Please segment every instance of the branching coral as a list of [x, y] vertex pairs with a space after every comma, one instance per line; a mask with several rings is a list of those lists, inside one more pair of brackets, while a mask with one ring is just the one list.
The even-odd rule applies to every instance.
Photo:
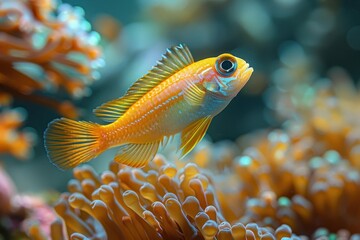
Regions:
[[83, 12], [81, 8], [74, 8], [65, 4], [58, 6], [52, 0], [29, 0], [23, 1], [5, 0], [0, 2], [0, 90], [18, 98], [23, 98], [53, 108], [61, 114], [68, 117], [76, 117], [77, 113], [74, 107], [68, 102], [59, 102], [35, 94], [41, 90], [61, 87], [74, 96], [80, 97], [86, 91], [86, 86], [96, 75], [96, 68], [102, 65], [99, 49], [97, 45], [99, 38], [96, 32], [89, 32], [90, 24], [83, 19]]

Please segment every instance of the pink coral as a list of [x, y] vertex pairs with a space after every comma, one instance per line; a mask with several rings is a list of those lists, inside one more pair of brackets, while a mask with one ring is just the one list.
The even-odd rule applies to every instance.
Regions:
[[18, 195], [13, 198], [12, 202], [14, 211], [24, 211], [27, 217], [21, 223], [21, 227], [24, 232], [32, 228], [35, 224], [41, 231], [45, 236], [50, 236], [50, 229], [51, 223], [55, 221], [56, 218], [55, 213], [51, 207], [41, 198], [36, 196], [26, 195]]
[[0, 166], [0, 190], [1, 188], [0, 195], [0, 216], [2, 216], [8, 214], [12, 212], [12, 199], [16, 193], [16, 189], [14, 184], [10, 177], [8, 175], [4, 170], [2, 166]]

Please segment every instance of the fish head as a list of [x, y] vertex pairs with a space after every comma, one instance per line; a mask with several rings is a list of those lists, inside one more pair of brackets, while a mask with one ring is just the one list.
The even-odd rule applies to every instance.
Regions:
[[242, 59], [226, 53], [218, 56], [219, 57], [208, 59], [212, 62], [208, 66], [207, 71], [203, 71], [203, 79], [202, 84], [205, 89], [212, 94], [220, 98], [230, 99], [236, 96], [238, 93], [248, 81], [253, 71], [252, 67]]

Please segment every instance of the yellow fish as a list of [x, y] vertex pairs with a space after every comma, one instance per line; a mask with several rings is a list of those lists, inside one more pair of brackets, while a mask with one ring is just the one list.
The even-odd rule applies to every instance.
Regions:
[[61, 169], [72, 168], [84, 162], [91, 160], [109, 148], [118, 147], [118, 151], [114, 161], [134, 167], [142, 167], [152, 160], [157, 152], [160, 145], [165, 143], [167, 138], [181, 132], [181, 142], [179, 147], [182, 156], [186, 155], [204, 136], [213, 117], [223, 110], [249, 80], [253, 70], [245, 61], [230, 54], [223, 54], [217, 57], [208, 58], [195, 62], [188, 48], [184, 44], [169, 48], [160, 61], [145, 75], [134, 83], [124, 96], [106, 103], [94, 110], [95, 115], [110, 123], [106, 125], [63, 118], [52, 121], [45, 132], [44, 136], [46, 149], [51, 162]]

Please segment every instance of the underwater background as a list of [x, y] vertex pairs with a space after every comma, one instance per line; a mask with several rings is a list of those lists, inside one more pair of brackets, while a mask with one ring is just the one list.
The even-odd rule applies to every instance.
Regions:
[[[304, 1], [298, 0], [172, 0], [100, 1], [0, 0], [0, 185], [0, 234], [3, 239], [173, 239], [280, 239], [284, 237], [311, 239], [360, 239], [360, 108], [360, 2], [333, 0]], [[105, 102], [122, 96], [132, 83], [149, 71], [167, 48], [185, 42], [194, 57], [195, 61], [228, 52], [247, 61], [255, 69], [251, 79], [229, 106], [214, 119], [204, 140], [182, 161], [177, 160], [171, 144], [144, 169], [134, 169], [112, 162], [115, 152], [111, 150], [85, 165], [70, 171], [61, 171], [48, 161], [43, 143], [43, 133], [50, 121], [63, 116], [70, 118], [103, 123], [93, 115], [92, 110]]]

